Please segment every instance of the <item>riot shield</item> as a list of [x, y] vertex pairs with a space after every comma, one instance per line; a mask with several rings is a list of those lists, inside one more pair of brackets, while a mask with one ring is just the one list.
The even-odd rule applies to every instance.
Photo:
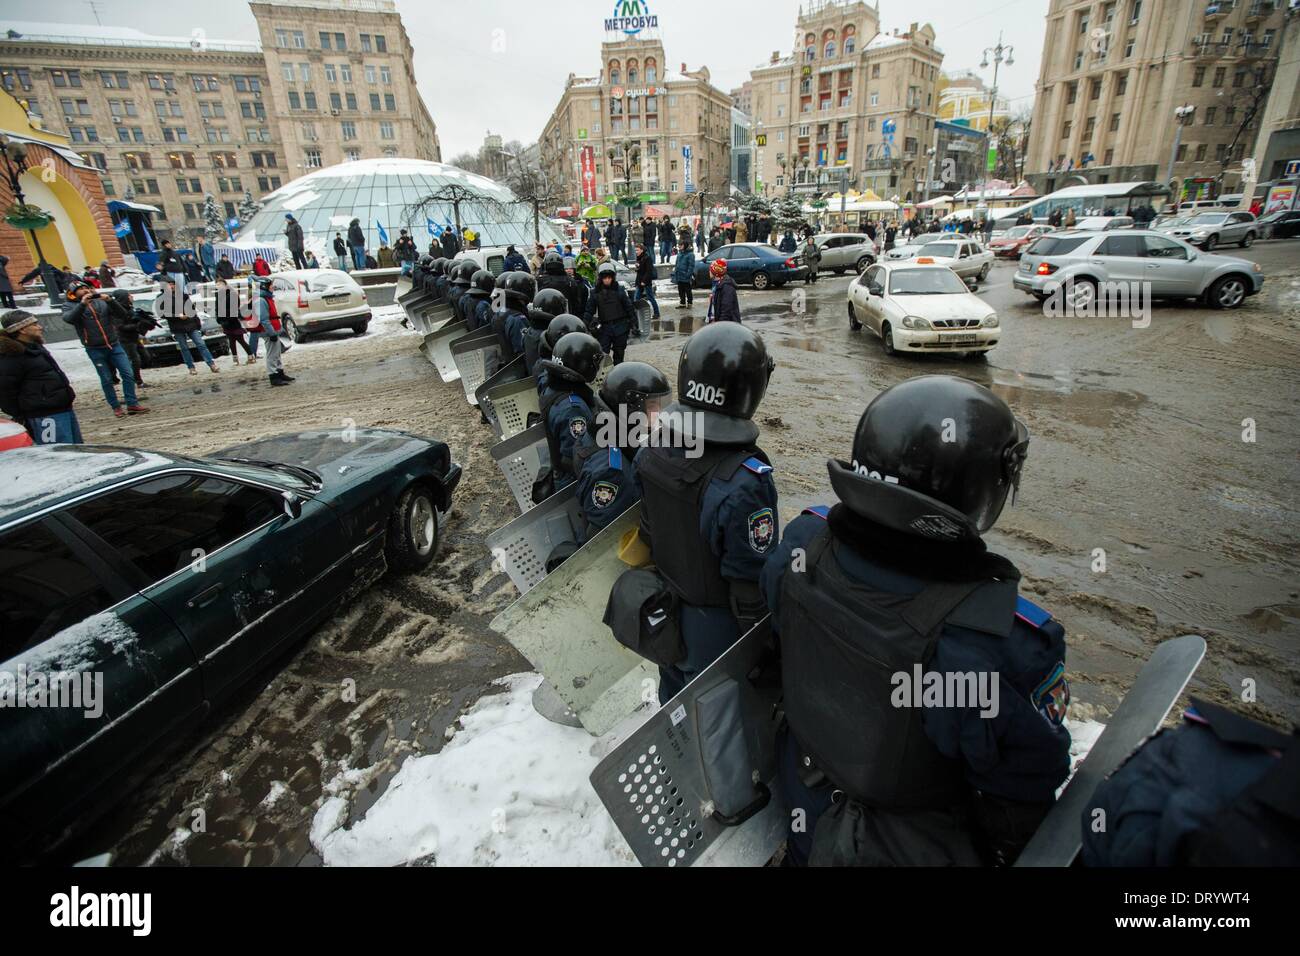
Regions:
[[617, 558], [621, 539], [626, 531], [639, 525], [640, 504], [629, 509], [492, 621], [490, 627], [511, 642], [551, 684], [592, 735], [604, 734], [637, 709], [648, 696], [652, 699], [657, 680], [657, 668], [619, 644], [602, 620], [612, 585], [628, 566]]
[[437, 329], [439, 325], [458, 318], [451, 306], [443, 300], [435, 300], [431, 298], [427, 302], [419, 303], [414, 307], [407, 310], [408, 316], [415, 327], [422, 330], [427, 334]]
[[525, 594], [546, 577], [546, 563], [553, 550], [563, 542], [577, 542], [586, 523], [576, 495], [576, 483], [568, 486], [488, 535], [486, 541], [490, 550], [521, 593]]
[[533, 486], [544, 469], [550, 469], [549, 451], [544, 424], [539, 423], [493, 446], [489, 452], [503, 473], [522, 514], [534, 507], [532, 496]]
[[472, 405], [477, 405], [476, 389], [491, 375], [500, 369], [502, 362], [502, 348], [500, 338], [489, 329], [480, 329], [454, 341], [451, 347], [452, 355], [468, 402]]
[[634, 310], [636, 321], [631, 332], [632, 337], [643, 340], [648, 339], [652, 328], [653, 308], [647, 299], [641, 299], [634, 303]]
[[410, 294], [414, 289], [414, 285], [410, 276], [405, 274], [400, 274], [394, 286], [394, 300], [400, 299], [401, 296]]
[[514, 383], [529, 378], [526, 371], [524, 356], [518, 356], [481, 383], [475, 390], [476, 403], [495, 431], [499, 440], [510, 436], [504, 434], [495, 405], [488, 395], [499, 386]]
[[490, 420], [495, 415], [495, 425], [503, 441], [515, 436], [527, 429], [530, 414], [540, 415], [540, 405], [536, 379], [531, 376], [494, 387], [485, 394], [493, 410], [489, 415]]
[[442, 380], [447, 383], [459, 380], [460, 374], [455, 364], [451, 348], [455, 340], [470, 333], [463, 319], [445, 323], [445, 324], [426, 335], [421, 349], [429, 360], [436, 368]]
[[786, 834], [788, 817], [776, 787], [777, 759], [775, 740], [778, 726], [777, 705], [780, 698], [779, 663], [775, 654], [769, 615], [626, 738], [600, 762], [590, 776], [591, 783], [639, 861], [645, 866], [764, 865], [775, 854]]

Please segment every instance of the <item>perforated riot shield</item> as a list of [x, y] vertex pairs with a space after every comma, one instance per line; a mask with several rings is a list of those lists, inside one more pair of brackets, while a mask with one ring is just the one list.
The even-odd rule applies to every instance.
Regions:
[[510, 436], [503, 433], [498, 413], [490, 396], [491, 392], [499, 386], [515, 383], [531, 377], [527, 375], [524, 356], [517, 356], [480, 384], [475, 390], [476, 403], [495, 431], [499, 440]]
[[776, 787], [777, 763], [775, 740], [778, 723], [776, 703], [780, 700], [779, 670], [768, 617], [762, 621], [619, 744], [592, 772], [590, 781], [641, 864], [648, 866], [730, 865], [763, 865], [775, 854], [786, 834], [788, 817]]
[[559, 544], [578, 541], [585, 524], [580, 505], [576, 496], [576, 484], [571, 484], [487, 536], [486, 542], [493, 555], [505, 570], [522, 595], [546, 578], [546, 564], [549, 557]]
[[644, 340], [648, 338], [652, 329], [653, 308], [648, 300], [642, 299], [634, 303], [634, 311], [636, 318], [635, 325], [631, 331], [632, 337]]
[[534, 507], [532, 499], [533, 486], [544, 469], [550, 469], [549, 451], [544, 425], [538, 424], [519, 433], [491, 447], [490, 453], [503, 473], [522, 514]]
[[501, 368], [503, 351], [500, 337], [489, 329], [481, 329], [455, 340], [451, 346], [451, 351], [467, 400], [472, 406], [477, 404], [476, 389], [491, 375]]
[[451, 349], [454, 341], [470, 333], [464, 320], [448, 322], [426, 335], [421, 348], [430, 362], [434, 365], [443, 381], [447, 383], [459, 380], [460, 374], [455, 364]]
[[639, 503], [620, 516], [492, 621], [490, 627], [510, 641], [551, 684], [591, 734], [600, 736], [635, 711], [658, 684], [656, 668], [618, 643], [602, 620], [612, 586], [627, 567], [617, 556], [622, 535], [639, 524]]
[[485, 395], [493, 410], [489, 417], [494, 418], [501, 439], [506, 440], [519, 434], [527, 428], [530, 414], [540, 416], [540, 404], [535, 377], [529, 377], [493, 387]]
[[459, 318], [447, 302], [430, 298], [427, 302], [420, 303], [407, 311], [413, 325], [427, 334], [436, 330], [440, 325]]
[[397, 301], [404, 295], [410, 295], [414, 290], [413, 281], [409, 275], [400, 274], [394, 286], [394, 300]]

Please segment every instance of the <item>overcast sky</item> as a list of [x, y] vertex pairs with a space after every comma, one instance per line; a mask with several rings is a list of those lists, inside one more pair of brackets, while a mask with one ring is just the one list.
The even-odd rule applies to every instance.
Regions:
[[[604, 38], [603, 19], [612, 13], [613, 0], [529, 3], [518, 0], [398, 0], [398, 7], [415, 50], [415, 70], [421, 93], [436, 122], [445, 159], [479, 146], [488, 130], [529, 144], [535, 140], [558, 100], [568, 74], [593, 75], [599, 70], [599, 46]], [[649, 0], [650, 11], [658, 16], [669, 68], [709, 66], [714, 84], [726, 92], [746, 80], [751, 69], [779, 49], [784, 56], [792, 51], [799, 0], [746, 0], [742, 3], [693, 0]], [[1005, 43], [1015, 46], [1015, 64], [999, 71], [999, 88], [1016, 110], [1030, 105], [1039, 65], [1048, 0], [880, 0], [881, 30], [906, 29], [912, 21], [932, 23], [947, 72], [978, 68], [984, 48], [996, 45], [1000, 30]], [[92, 0], [0, 0], [0, 20], [33, 20], [94, 24], [96, 10], [102, 23], [166, 35], [186, 35], [201, 27], [211, 39], [257, 39], [252, 13], [243, 0]]]

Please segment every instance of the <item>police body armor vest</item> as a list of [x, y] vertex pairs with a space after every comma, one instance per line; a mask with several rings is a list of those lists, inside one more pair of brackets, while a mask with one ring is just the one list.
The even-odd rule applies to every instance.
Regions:
[[565, 476], [576, 477], [576, 468], [572, 459], [562, 458], [558, 436], [551, 433], [549, 412], [557, 403], [568, 400], [575, 395], [579, 395], [579, 388], [561, 381], [540, 403], [540, 413], [546, 437], [550, 458], [552, 476], [557, 480]]
[[524, 330], [522, 335], [524, 346], [525, 368], [528, 375], [533, 375], [536, 364], [540, 358], [540, 349], [542, 341], [543, 332], [529, 324]]
[[654, 562], [660, 574], [685, 604], [700, 607], [731, 607], [730, 587], [722, 574], [719, 560], [698, 529], [705, 491], [715, 476], [725, 480], [731, 478], [747, 459], [754, 456], [768, 464], [766, 453], [749, 446], [705, 444], [702, 455], [695, 459], [669, 453], [668, 449], [647, 447], [637, 455], [637, 469], [643, 488], [642, 509]]
[[904, 673], [913, 681], [915, 665], [927, 666], [946, 622], [1003, 635], [1009, 633], [1014, 617], [1017, 582], [986, 580], [931, 583], [913, 597], [879, 590], [846, 575], [834, 557], [841, 545], [826, 528], [808, 545], [805, 571], [787, 570], [782, 577], [779, 613], [786, 716], [803, 756], [837, 788], [861, 803], [880, 809], [940, 809], [962, 802], [966, 790], [959, 761], [944, 757], [924, 733], [921, 706], [893, 706], [894, 674]]

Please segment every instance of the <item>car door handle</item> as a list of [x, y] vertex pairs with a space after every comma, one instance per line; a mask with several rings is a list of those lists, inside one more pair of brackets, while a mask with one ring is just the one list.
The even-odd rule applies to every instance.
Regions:
[[1148, 263], [1144, 268], [1151, 270], [1159, 269], [1160, 265], [1157, 263]]
[[212, 603], [219, 597], [220, 593], [223, 589], [223, 585], [219, 583], [203, 591], [186, 602], [187, 608], [192, 609], [204, 608]]
[[1105, 264], [1102, 260], [1098, 259], [1090, 259], [1089, 262], [1093, 265], [1101, 266]]

